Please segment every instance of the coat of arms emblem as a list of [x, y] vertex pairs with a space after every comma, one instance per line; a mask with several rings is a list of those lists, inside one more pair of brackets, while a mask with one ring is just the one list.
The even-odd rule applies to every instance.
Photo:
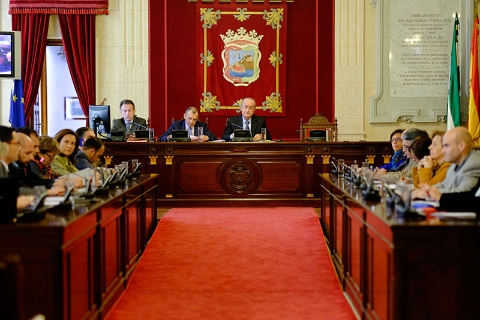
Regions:
[[260, 70], [259, 63], [261, 59], [261, 53], [258, 46], [264, 35], [257, 35], [255, 30], [248, 32], [242, 27], [235, 32], [229, 29], [225, 35], [220, 35], [225, 45], [225, 47], [222, 53], [222, 59], [224, 64], [223, 71], [223, 77], [234, 85], [237, 86], [247, 86], [258, 79], [260, 74]]

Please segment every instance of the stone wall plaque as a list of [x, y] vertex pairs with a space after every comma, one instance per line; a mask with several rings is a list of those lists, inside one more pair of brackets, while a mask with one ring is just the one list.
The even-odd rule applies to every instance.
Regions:
[[462, 109], [467, 110], [468, 74], [469, 70], [466, 57], [472, 40], [468, 38], [471, 33], [466, 31], [471, 28], [472, 19], [463, 17], [471, 17], [473, 5], [457, 0], [420, 1], [416, 0], [387, 0], [379, 3], [377, 10], [377, 71], [377, 95], [371, 99], [371, 123], [378, 123], [402, 121], [407, 118], [411, 122], [435, 122], [442, 121], [446, 112], [449, 79], [450, 57], [454, 17], [455, 12], [459, 12], [460, 22], [458, 56], [460, 60], [460, 71], [462, 95], [461, 99]]

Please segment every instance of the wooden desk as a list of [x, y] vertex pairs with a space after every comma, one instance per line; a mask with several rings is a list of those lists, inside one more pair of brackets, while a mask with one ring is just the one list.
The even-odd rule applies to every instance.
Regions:
[[106, 143], [105, 157], [114, 164], [137, 157], [143, 164], [143, 173], [158, 173], [162, 182], [159, 187], [158, 199], [159, 205], [165, 207], [184, 206], [234, 206], [238, 205], [269, 206], [311, 206], [318, 207], [320, 194], [318, 174], [331, 171], [330, 161], [332, 157], [345, 159], [345, 164], [353, 164], [355, 159], [359, 165], [367, 156], [376, 167], [384, 163], [384, 155], [388, 156], [393, 153], [389, 142], [272, 142], [268, 143], [254, 142], [250, 143], [216, 142], [201, 143], [197, 142], [181, 143], [177, 142], [143, 143], [136, 142], [126, 143], [112, 143]]
[[15, 253], [21, 256], [21, 268], [25, 281], [21, 289], [24, 294], [24, 300], [21, 304], [25, 308], [24, 313], [29, 318], [38, 313], [45, 315], [47, 319], [101, 319], [108, 312], [125, 288], [126, 284], [157, 224], [156, 209], [157, 179], [156, 175], [143, 175], [137, 180], [127, 182], [126, 186], [116, 189], [112, 189], [108, 195], [98, 197], [100, 201], [93, 203], [76, 204], [74, 210], [46, 214], [45, 220], [34, 223], [20, 223], [8, 225], [0, 225], [0, 255]]
[[478, 292], [480, 285], [480, 224], [478, 220], [440, 220], [435, 218], [416, 222], [403, 221], [395, 216], [391, 216], [389, 211], [380, 202], [367, 202], [363, 200], [359, 189], [353, 188], [343, 179], [334, 178], [327, 174], [321, 175], [321, 223], [326, 236], [336, 270], [344, 290], [358, 315], [366, 319], [480, 319], [480, 296]]

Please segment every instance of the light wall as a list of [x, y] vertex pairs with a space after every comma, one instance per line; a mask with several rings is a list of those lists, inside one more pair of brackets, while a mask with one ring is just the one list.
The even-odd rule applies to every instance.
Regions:
[[148, 119], [149, 113], [148, 50], [148, 0], [118, 0], [109, 2], [109, 15], [99, 15], [96, 20], [97, 44], [97, 104], [106, 98], [105, 104], [111, 105], [111, 119], [120, 118], [119, 102], [124, 99], [129, 99], [134, 101], [138, 116]]

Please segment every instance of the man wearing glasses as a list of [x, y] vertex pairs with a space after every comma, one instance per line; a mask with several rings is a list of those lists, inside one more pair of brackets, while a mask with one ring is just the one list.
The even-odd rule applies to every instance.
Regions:
[[19, 140], [16, 133], [12, 127], [0, 126], [0, 141], [6, 145], [8, 150], [4, 153], [0, 159], [0, 178], [9, 178], [9, 172], [8, 165], [18, 160], [20, 145]]
[[[256, 101], [252, 98], [243, 98], [242, 103], [240, 110], [242, 114], [237, 116], [230, 117], [228, 121], [222, 137], [225, 141], [229, 141], [233, 139], [233, 132], [237, 129], [242, 129], [249, 130], [251, 134], [253, 141], [261, 141], [261, 128], [267, 128], [266, 124], [265, 118], [260, 116], [254, 115], [256, 108]], [[272, 140], [270, 133], [267, 129], [266, 136], [266, 140]]]
[[391, 133], [390, 138], [391, 143], [394, 153], [392, 157], [390, 162], [384, 165], [377, 168], [386, 172], [397, 172], [402, 170], [408, 163], [408, 159], [403, 150], [403, 146], [402, 144], [403, 140], [401, 136], [405, 129], [396, 129]]
[[423, 137], [428, 137], [428, 133], [424, 130], [416, 128], [412, 128], [404, 131], [401, 136], [402, 141], [401, 141], [403, 153], [404, 153], [408, 161], [408, 163], [401, 171], [397, 172], [392, 172], [384, 173], [387, 171], [379, 171], [376, 176], [377, 180], [378, 179], [385, 175], [389, 178], [398, 180], [402, 177], [412, 179], [412, 168], [418, 165], [418, 161], [414, 157], [410, 151], [410, 148], [416, 138]]

